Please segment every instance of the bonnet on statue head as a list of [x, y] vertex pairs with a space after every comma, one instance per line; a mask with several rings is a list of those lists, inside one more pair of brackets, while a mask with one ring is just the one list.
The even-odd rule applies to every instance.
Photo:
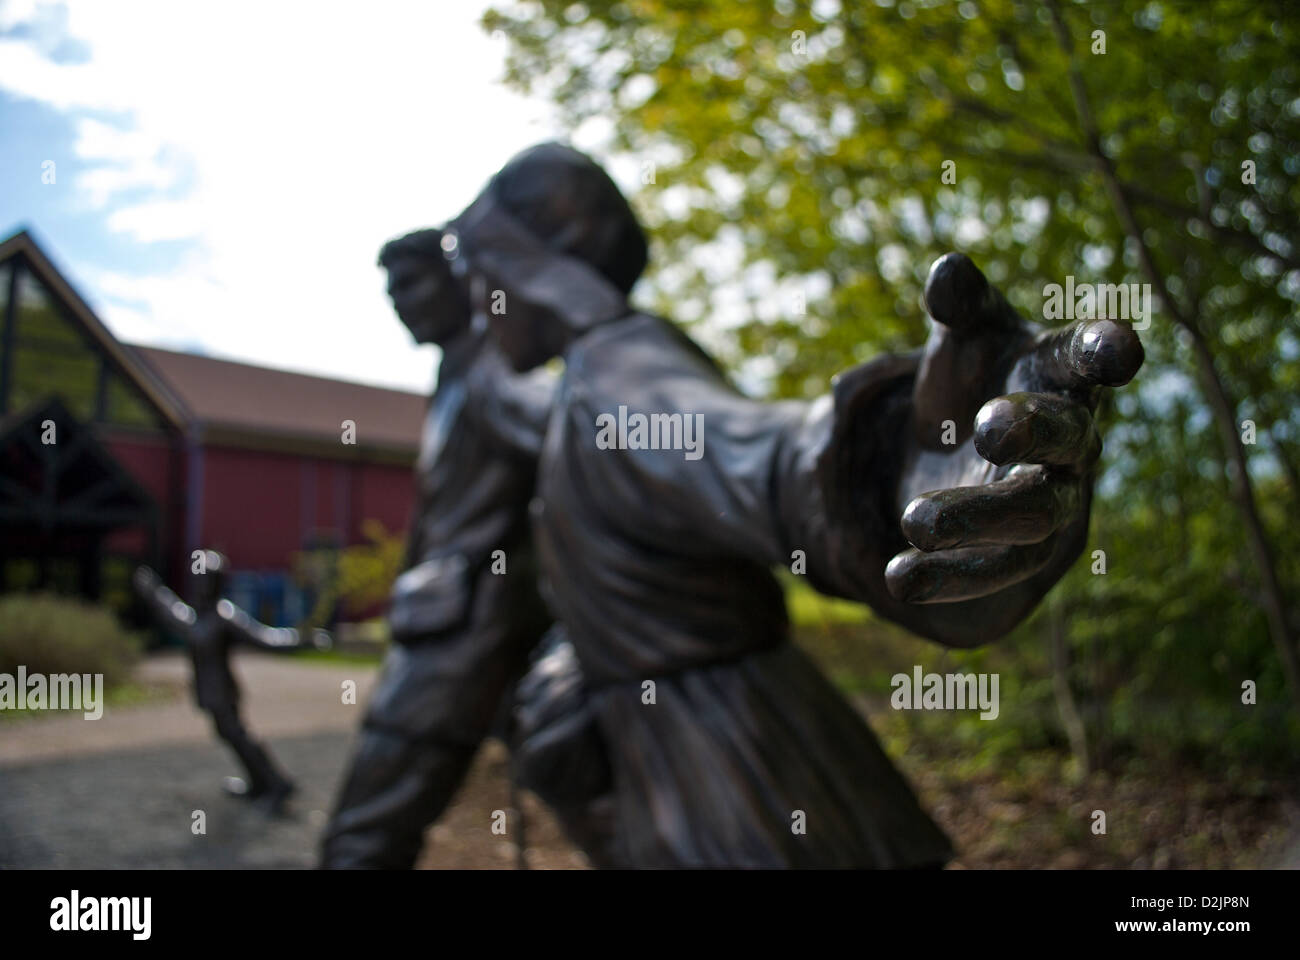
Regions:
[[606, 172], [587, 155], [562, 144], [548, 142], [526, 149], [510, 160], [491, 180], [474, 202], [445, 228], [442, 247], [455, 270], [475, 269], [508, 283], [511, 294], [550, 312], [577, 333], [627, 313], [627, 294], [647, 264], [646, 238], [628, 203]]

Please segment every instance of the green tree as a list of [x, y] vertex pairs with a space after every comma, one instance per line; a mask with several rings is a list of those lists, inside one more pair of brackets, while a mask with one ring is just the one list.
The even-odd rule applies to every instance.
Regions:
[[[1055, 595], [1070, 643], [1061, 668], [1088, 691], [1081, 706], [1085, 719], [1110, 703], [1120, 738], [1131, 700], [1196, 686], [1217, 704], [1224, 729], [1241, 723], [1240, 680], [1258, 681], [1261, 706], [1300, 695], [1294, 606], [1285, 589], [1296, 584], [1299, 415], [1295, 401], [1300, 375], [1298, 210], [1300, 197], [1300, 38], [1282, 3], [1230, 0], [1173, 3], [879, 0], [874, 3], [640, 0], [579, 3], [537, 0], [484, 16], [483, 26], [510, 38], [507, 81], [550, 97], [580, 141], [636, 164], [642, 186], [634, 199], [655, 239], [651, 287], [666, 315], [690, 324], [742, 374], [762, 375], [776, 396], [818, 393], [835, 370], [880, 351], [916, 346], [925, 336], [920, 296], [929, 262], [950, 248], [966, 251], [1029, 317], [1042, 318], [1048, 282], [1147, 283], [1155, 293], [1144, 372], [1108, 409], [1107, 455], [1089, 549], [1107, 551], [1107, 576], [1081, 562]], [[1247, 727], [1264, 741], [1272, 714], [1261, 709]], [[1245, 419], [1257, 423], [1259, 443], [1243, 443]]]

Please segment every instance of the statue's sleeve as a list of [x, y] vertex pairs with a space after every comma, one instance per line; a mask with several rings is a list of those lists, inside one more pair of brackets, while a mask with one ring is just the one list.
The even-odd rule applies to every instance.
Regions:
[[507, 451], [534, 464], [539, 455], [556, 394], [558, 378], [554, 372], [542, 367], [525, 373], [515, 373], [496, 349], [485, 349], [475, 361], [466, 379], [467, 387], [466, 412], [494, 441]]
[[[701, 441], [698, 451], [594, 449], [585, 438], [565, 466], [583, 488], [597, 492], [611, 523], [636, 525], [627, 532], [635, 540], [671, 554], [751, 560], [801, 572], [821, 592], [867, 603], [896, 620], [899, 606], [884, 586], [884, 569], [891, 557], [907, 546], [899, 529], [896, 499], [903, 431], [909, 424], [912, 386], [920, 355], [884, 355], [836, 376], [829, 393], [812, 402], [762, 402], [742, 396], [726, 383], [672, 357], [649, 351], [637, 372], [647, 386], [628, 411], [681, 411], [697, 420]], [[596, 432], [594, 416], [617, 413], [620, 396], [630, 395], [615, 364], [594, 357], [595, 391], [569, 396], [567, 433], [589, 437]]]
[[775, 467], [779, 525], [788, 548], [785, 563], [791, 566], [790, 554], [802, 549], [809, 581], [820, 592], [868, 603], [879, 612], [903, 623], [912, 620], [912, 610], [892, 597], [885, 586], [884, 571], [891, 557], [908, 546], [899, 526], [900, 508], [896, 501], [906, 432], [911, 424], [911, 394], [920, 354], [885, 355], [835, 376], [831, 391], [813, 404], [804, 420], [786, 436]]
[[903, 611], [885, 587], [884, 570], [891, 557], [908, 546], [899, 527], [898, 487], [904, 431], [910, 427], [912, 389], [920, 354], [886, 354], [834, 376], [828, 393], [809, 403], [761, 403], [747, 401], [728, 419], [723, 409], [711, 428], [705, 415], [706, 458], [711, 466], [700, 485], [711, 507], [699, 522], [715, 526], [721, 544], [738, 543], [757, 557], [767, 553], [768, 562], [799, 572], [820, 592], [865, 603], [897, 620]]

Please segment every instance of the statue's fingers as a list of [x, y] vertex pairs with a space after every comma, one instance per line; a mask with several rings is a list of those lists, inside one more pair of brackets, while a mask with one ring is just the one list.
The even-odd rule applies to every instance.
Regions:
[[988, 484], [936, 491], [916, 497], [906, 506], [901, 523], [902, 531], [910, 543], [926, 553], [962, 547], [1038, 544], [1078, 514], [1078, 483], [1036, 466], [1016, 471], [1007, 478]]
[[1053, 386], [1081, 388], [1096, 385], [1118, 387], [1128, 383], [1142, 365], [1144, 358], [1144, 347], [1131, 325], [1107, 319], [1081, 321], [1066, 327], [1043, 333], [1040, 337], [1037, 351], [1044, 364], [1043, 374]]
[[1028, 578], [1044, 568], [1050, 562], [1055, 541], [1048, 540], [1041, 543], [1022, 546], [998, 546], [954, 549], [928, 553], [913, 549], [897, 554], [887, 566], [885, 576], [887, 587], [896, 600], [913, 603], [942, 603], [973, 599], [996, 593]]
[[1018, 319], [1003, 297], [969, 258], [953, 251], [941, 257], [932, 264], [925, 287], [924, 295], [927, 310], [936, 322], [959, 334], [973, 334], [988, 329], [1012, 328], [1019, 325]]
[[1100, 456], [1101, 442], [1090, 412], [1084, 405], [1061, 395], [1041, 393], [1014, 393], [993, 399], [983, 405], [975, 418], [974, 445], [980, 455], [994, 464], [1024, 463], [1089, 466]]

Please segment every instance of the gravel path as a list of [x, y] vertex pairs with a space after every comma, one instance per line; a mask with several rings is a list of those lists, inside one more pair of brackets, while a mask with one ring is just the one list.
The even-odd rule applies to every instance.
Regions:
[[[189, 701], [187, 659], [176, 655], [154, 656], [140, 666], [136, 679], [158, 694], [151, 703], [107, 708], [101, 720], [87, 721], [78, 714], [38, 714], [0, 723], [0, 868], [307, 868], [315, 865], [320, 832], [353, 745], [355, 731], [377, 668], [306, 663], [287, 657], [242, 654], [235, 665], [244, 693], [245, 721], [299, 785], [287, 816], [274, 819], [220, 791], [221, 777], [239, 773], [238, 763], [211, 731], [209, 720]], [[504, 748], [491, 742], [481, 751], [465, 787], [429, 838], [421, 867], [512, 867], [516, 859], [512, 840], [491, 834], [491, 812], [508, 804]], [[527, 802], [530, 865], [572, 869], [583, 861], [563, 840], [551, 817], [529, 798]], [[356, 681], [358, 705], [341, 703], [341, 683]], [[206, 833], [193, 832], [196, 810], [204, 813]]]
[[[159, 695], [162, 701], [122, 707], [107, 705], [101, 718], [87, 721], [81, 713], [36, 713], [5, 720], [0, 727], [0, 766], [27, 761], [119, 751], [135, 747], [214, 742], [210, 719], [193, 705], [188, 689], [191, 666], [184, 654], [169, 652], [146, 658], [135, 671], [135, 681]], [[350, 732], [359, 724], [361, 706], [342, 703], [341, 684], [346, 680], [357, 682], [357, 704], [364, 704], [378, 671], [373, 665], [342, 666], [296, 661], [291, 657], [242, 652], [233, 657], [234, 669], [242, 690], [245, 724], [259, 737], [291, 736], [328, 730]]]

